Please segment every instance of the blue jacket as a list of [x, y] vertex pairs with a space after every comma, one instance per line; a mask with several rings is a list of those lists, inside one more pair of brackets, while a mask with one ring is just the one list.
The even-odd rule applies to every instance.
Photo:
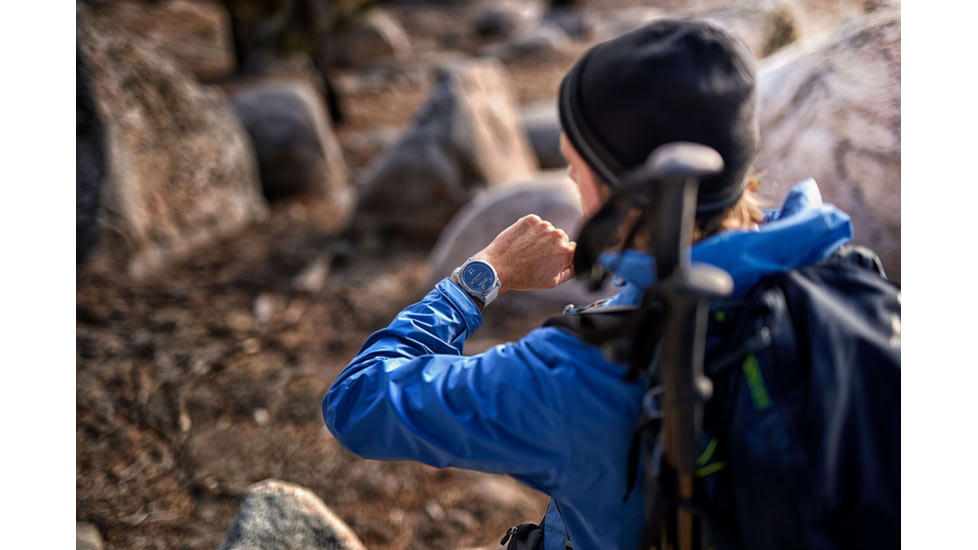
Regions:
[[[387, 328], [372, 334], [325, 395], [322, 404], [326, 425], [340, 443], [362, 458], [418, 461], [437, 467], [455, 467], [508, 475], [551, 497], [545, 521], [545, 550], [563, 550], [567, 538], [577, 550], [631, 550], [638, 545], [644, 513], [643, 493], [637, 489], [625, 500], [627, 454], [646, 385], [623, 381], [624, 365], [609, 363], [600, 350], [555, 327], [538, 328], [518, 341], [497, 346], [471, 357], [462, 354], [464, 340], [479, 328], [483, 316], [460, 287], [445, 278], [419, 302], [402, 310]], [[824, 203], [813, 179], [795, 186], [780, 210], [767, 213], [766, 221], [757, 231], [729, 231], [699, 242], [691, 251], [693, 261], [710, 263], [728, 271], [735, 281], [735, 294], [742, 294], [765, 275], [821, 261], [853, 237], [848, 215]], [[620, 290], [608, 304], [637, 303], [643, 288], [652, 282], [654, 260], [646, 254], [632, 251], [602, 256], [602, 263], [614, 269]]]

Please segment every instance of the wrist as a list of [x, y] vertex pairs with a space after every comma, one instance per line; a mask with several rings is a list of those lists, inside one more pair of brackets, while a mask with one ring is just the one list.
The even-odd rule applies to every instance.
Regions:
[[480, 311], [481, 312], [485, 307], [485, 303], [473, 296], [467, 292], [453, 272], [448, 278], [451, 282], [455, 284]]

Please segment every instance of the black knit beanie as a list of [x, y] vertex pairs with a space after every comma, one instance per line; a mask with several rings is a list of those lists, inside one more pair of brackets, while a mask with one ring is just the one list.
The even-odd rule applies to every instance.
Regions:
[[598, 177], [614, 188], [618, 186], [624, 174], [642, 164], [654, 149], [668, 142], [689, 141], [711, 146], [721, 154], [725, 165], [722, 174], [701, 181], [698, 197], [697, 218], [706, 218], [732, 205], [745, 189], [747, 172], [756, 154], [759, 133], [756, 116], [755, 59], [743, 42], [717, 26], [700, 20], [661, 19], [595, 46], [579, 59], [562, 81], [559, 94], [559, 111], [562, 128], [572, 144]]

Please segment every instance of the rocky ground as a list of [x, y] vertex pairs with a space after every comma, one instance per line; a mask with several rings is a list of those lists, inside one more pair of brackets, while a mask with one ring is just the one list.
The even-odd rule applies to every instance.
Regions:
[[[307, 487], [349, 524], [370, 550], [459, 549], [493, 543], [510, 525], [542, 517], [546, 499], [506, 478], [450, 469], [438, 470], [414, 463], [363, 461], [341, 449], [322, 424], [319, 399], [365, 338], [425, 292], [429, 246], [348, 245], [317, 223], [314, 208], [298, 203], [273, 203], [269, 219], [201, 252], [158, 280], [137, 285], [123, 276], [79, 266], [76, 275], [76, 520], [98, 529], [106, 549], [164, 549], [213, 550], [220, 544], [250, 484], [273, 478]], [[372, 128], [402, 128], [429, 91], [425, 79], [391, 78], [370, 83], [340, 74], [338, 79], [348, 120], [336, 130], [345, 145]], [[588, 43], [575, 43], [560, 50], [507, 62], [520, 104], [553, 98], [562, 75]], [[471, 351], [519, 336], [557, 311], [489, 309], [485, 324], [471, 343]], [[399, 16], [418, 48], [423, 50], [431, 28], [458, 20], [459, 14], [416, 11]], [[347, 159], [356, 171], [370, 162], [371, 150], [347, 146]], [[642, 2], [591, 2], [593, 8], [642, 4]], [[678, 0], [658, 3], [663, 9], [684, 3]]]
[[[426, 273], [426, 256], [421, 250], [360, 254], [333, 268], [321, 292], [295, 290], [296, 275], [333, 240], [285, 206], [275, 209], [270, 221], [197, 256], [163, 281], [137, 286], [119, 278], [79, 270], [77, 278], [77, 520], [97, 524], [109, 548], [216, 548], [250, 484], [272, 477], [308, 487], [345, 520], [371, 549], [452, 548], [474, 545], [499, 537], [508, 525], [540, 515], [545, 500], [506, 479], [410, 464], [363, 461], [342, 450], [322, 425], [318, 403], [325, 389], [370, 332], [385, 325], [396, 311], [419, 296], [418, 285]], [[483, 341], [516, 336], [534, 323], [533, 315], [518, 319], [491, 318], [480, 334]]]
[[[308, 487], [345, 520], [371, 550], [469, 547], [497, 541], [509, 525], [540, 518], [547, 499], [503, 477], [452, 470], [438, 470], [414, 463], [364, 461], [341, 449], [321, 423], [321, 395], [366, 337], [424, 292], [428, 249], [424, 247], [356, 248], [328, 261], [339, 239], [323, 230], [301, 203], [275, 203], [269, 220], [198, 254], [160, 280], [137, 285], [124, 277], [79, 266], [76, 277], [77, 328], [76, 335], [76, 520], [96, 526], [107, 549], [214, 549], [219, 545], [249, 485], [271, 477]], [[403, 125], [426, 95], [425, 83], [396, 78], [385, 85], [359, 89], [343, 98], [349, 120], [337, 130], [341, 138], [375, 126]], [[523, 104], [553, 96], [560, 78], [575, 56], [567, 52], [510, 63], [517, 95]], [[491, 315], [472, 343], [476, 347], [521, 335], [554, 311]], [[312, 268], [329, 271], [320, 289], [302, 283]], [[370, 161], [350, 155], [355, 170]]]

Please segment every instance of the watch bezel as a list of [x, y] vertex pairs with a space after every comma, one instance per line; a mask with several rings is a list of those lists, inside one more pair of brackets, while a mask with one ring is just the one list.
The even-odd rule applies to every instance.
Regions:
[[[470, 258], [453, 271], [453, 276], [466, 293], [482, 302], [484, 305], [488, 305], [497, 297], [500, 284], [498, 275], [493, 265], [485, 260]], [[472, 264], [480, 264], [486, 267], [491, 275], [492, 279], [487, 288], [483, 290], [478, 289], [471, 286], [464, 276], [465, 272]]]

